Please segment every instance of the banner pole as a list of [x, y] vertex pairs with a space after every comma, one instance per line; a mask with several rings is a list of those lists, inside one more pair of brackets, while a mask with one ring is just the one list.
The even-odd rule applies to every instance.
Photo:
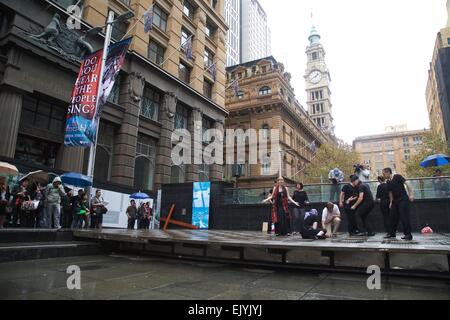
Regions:
[[[99, 107], [102, 89], [102, 85], [104, 76], [104, 71], [108, 55], [108, 49], [111, 41], [112, 33], [112, 25], [114, 21], [114, 12], [110, 10], [108, 17], [103, 52], [100, 73], [98, 88], [97, 96], [96, 109], [96, 114]], [[98, 121], [96, 128], [96, 133], [93, 144], [91, 145], [90, 150], [87, 176], [91, 178], [93, 183], [94, 179], [94, 174], [95, 164], [96, 152], [100, 122], [100, 118], [95, 120], [95, 114], [93, 121]], [[92, 186], [88, 188], [88, 194], [89, 202], [91, 201], [92, 193]]]

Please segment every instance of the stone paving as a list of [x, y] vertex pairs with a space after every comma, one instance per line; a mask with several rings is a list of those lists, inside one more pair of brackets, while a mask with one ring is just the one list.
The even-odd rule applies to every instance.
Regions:
[[[23, 299], [40, 300], [61, 299], [65, 300], [78, 299], [175, 300], [316, 300], [368, 299], [372, 300], [411, 299], [450, 300], [450, 281], [399, 277], [383, 278], [381, 290], [368, 290], [366, 285], [367, 277], [363, 275], [259, 269], [253, 269], [222, 264], [216, 264], [122, 255], [75, 257], [33, 261], [0, 263], [0, 299], [16, 300]], [[78, 265], [81, 269], [81, 290], [68, 290], [66, 284], [68, 276], [66, 270], [69, 265]]]

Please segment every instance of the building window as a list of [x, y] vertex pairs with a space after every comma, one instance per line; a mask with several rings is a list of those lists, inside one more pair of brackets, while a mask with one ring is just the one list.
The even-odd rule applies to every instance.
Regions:
[[127, 6], [129, 6], [131, 1], [132, 0], [119, 0], [119, 1]]
[[[112, 33], [112, 37], [114, 40], [119, 41], [126, 35], [128, 27], [128, 22], [124, 21], [120, 22], [116, 22], [113, 24]], [[114, 12], [114, 18], [116, 18], [120, 15]]]
[[269, 137], [270, 128], [269, 127], [266, 123], [265, 125], [263, 125], [261, 130], [262, 134], [262, 136], [264, 139], [268, 139]]
[[159, 112], [161, 104], [162, 98], [161, 94], [158, 92], [147, 86], [144, 90], [144, 94], [141, 101], [141, 115], [145, 118], [150, 119], [156, 121], [158, 121]]
[[415, 136], [417, 137], [413, 137], [413, 142], [414, 146], [421, 145], [423, 144], [423, 138], [420, 136]]
[[178, 105], [176, 109], [175, 120], [175, 129], [187, 129], [188, 119], [189, 113], [188, 109], [180, 105]]
[[121, 76], [120, 73], [117, 77], [110, 94], [107, 99], [108, 102], [118, 105], [119, 104], [120, 90]]
[[24, 125], [46, 130], [47, 131], [55, 134], [60, 135], [64, 132], [66, 109], [63, 105], [57, 105], [53, 103], [31, 97], [25, 96], [23, 99], [21, 121]]
[[314, 101], [323, 99], [323, 91], [321, 90], [317, 90], [319, 91], [315, 91], [311, 92], [311, 100]]
[[408, 137], [404, 137], [403, 140], [403, 146], [406, 148], [410, 147], [409, 146], [409, 141]]
[[237, 96], [238, 100], [240, 100], [244, 99], [245, 95], [246, 94], [242, 91], [239, 91]]
[[134, 185], [135, 189], [143, 191], [146, 190], [151, 191], [153, 189], [155, 170], [156, 146], [156, 141], [148, 136], [143, 135], [139, 135], [136, 150], [136, 154], [134, 176]]
[[212, 52], [206, 49], [204, 55], [204, 65], [206, 69], [211, 67], [213, 65], [214, 55]]
[[271, 166], [270, 157], [268, 154], [265, 158], [264, 156], [262, 167], [262, 175], [270, 175], [271, 173]]
[[218, 1], [216, 0], [211, 0], [211, 5], [214, 10], [218, 9], [217, 8], [217, 5]]
[[190, 35], [192, 34], [184, 29], [182, 29], [181, 34], [181, 45], [185, 45], [187, 43], [188, 39], [190, 39], [192, 35]]
[[199, 167], [199, 182], [206, 182], [210, 181], [210, 166], [209, 166], [205, 164], [201, 164]]
[[205, 28], [205, 33], [208, 38], [212, 39], [215, 35], [217, 28], [209, 22], [207, 22]]
[[190, 83], [191, 71], [190, 67], [183, 63], [180, 63], [179, 68], [179, 79], [188, 84]]
[[183, 10], [184, 15], [188, 17], [189, 19], [193, 20], [194, 18], [195, 9], [191, 2], [190, 2], [186, 0], [184, 1]]
[[262, 87], [259, 91], [259, 94], [260, 96], [267, 95], [271, 93], [271, 88], [267, 86]]
[[115, 127], [111, 124], [101, 121], [100, 124], [98, 136], [98, 144], [96, 153], [95, 166], [94, 170], [95, 174], [95, 179], [99, 181], [106, 182], [110, 181], [110, 176], [112, 165], [112, 159], [114, 144], [115, 131]]
[[160, 65], [162, 64], [164, 60], [165, 48], [160, 45], [154, 41], [150, 41], [149, 45], [148, 56], [149, 60], [156, 64]]
[[178, 166], [172, 165], [171, 170], [171, 184], [175, 184], [184, 183], [185, 181], [185, 167], [184, 165]]
[[157, 27], [163, 31], [165, 31], [167, 30], [167, 26], [168, 14], [159, 7], [160, 6], [155, 5], [154, 8], [154, 14], [153, 21], [153, 25]]
[[19, 134], [17, 138], [16, 150], [14, 158], [17, 160], [23, 161], [29, 164], [39, 165], [51, 168], [55, 167], [56, 160], [56, 156], [60, 147], [60, 144], [55, 143], [33, 137], [26, 136]]
[[312, 55], [312, 59], [313, 61], [318, 60], [319, 57], [318, 52], [313, 52]]
[[212, 97], [213, 85], [214, 84], [208, 81], [209, 80], [204, 79], [203, 86], [203, 94], [207, 97], [211, 99]]

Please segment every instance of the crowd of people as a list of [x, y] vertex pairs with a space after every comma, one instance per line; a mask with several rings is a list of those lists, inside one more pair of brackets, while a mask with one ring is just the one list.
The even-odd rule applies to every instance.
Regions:
[[29, 179], [25, 177], [19, 181], [17, 185], [10, 190], [9, 186], [4, 182], [0, 182], [0, 228], [8, 227], [23, 228], [56, 229], [67, 228], [78, 229], [85, 228], [102, 229], [103, 219], [103, 215], [107, 213], [107, 204], [103, 199], [101, 190], [97, 190], [95, 195], [89, 202], [87, 193], [81, 188], [75, 196], [74, 190], [69, 190], [65, 189], [60, 178], [56, 177], [49, 185], [43, 185], [39, 182], [30, 183]]
[[[348, 223], [347, 230], [351, 237], [371, 237], [376, 236], [368, 218], [378, 202], [383, 218], [384, 226], [386, 233], [385, 239], [396, 238], [399, 223], [402, 223], [404, 234], [403, 240], [411, 241], [413, 239], [410, 220], [410, 203], [414, 201], [413, 190], [411, 186], [402, 175], [394, 174], [391, 168], [383, 169], [383, 175], [378, 177], [379, 184], [375, 198], [367, 184], [368, 176], [367, 169], [358, 165], [355, 169], [355, 173], [349, 177], [349, 182], [340, 187], [344, 179], [343, 173], [338, 169], [332, 169], [329, 177], [333, 187], [337, 186], [339, 191], [332, 190], [329, 203], [327, 203], [321, 215], [316, 209], [306, 210], [309, 200], [302, 183], [297, 184], [295, 191], [291, 194], [283, 178], [277, 180], [267, 199], [262, 202], [271, 203], [271, 209], [269, 217], [269, 233], [275, 232], [276, 236], [291, 236], [300, 235], [306, 239], [323, 239], [336, 237], [342, 222], [342, 212], [346, 215]], [[290, 210], [289, 203], [293, 204], [293, 211]], [[335, 195], [338, 194], [337, 202]]]
[[150, 223], [153, 216], [153, 211], [151, 207], [150, 202], [143, 202], [138, 206], [135, 200], [131, 200], [129, 206], [126, 211], [126, 213], [128, 220], [127, 226], [128, 230], [134, 230], [136, 226], [137, 221], [137, 230], [150, 230]]

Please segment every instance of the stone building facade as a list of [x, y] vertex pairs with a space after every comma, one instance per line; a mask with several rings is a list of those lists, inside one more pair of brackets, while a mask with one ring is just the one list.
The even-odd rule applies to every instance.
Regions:
[[[272, 130], [278, 130], [280, 137], [281, 161], [282, 174], [290, 184], [303, 180], [303, 169], [314, 157], [314, 150], [310, 147], [313, 141], [318, 147], [330, 141], [327, 135], [320, 130], [296, 98], [290, 82], [292, 76], [284, 70], [284, 66], [272, 57], [265, 58], [235, 66], [227, 69], [229, 86], [226, 97], [226, 107], [230, 114], [226, 122], [226, 129], [255, 129], [263, 132], [264, 136], [269, 136]], [[266, 160], [255, 165], [243, 164], [243, 174], [238, 180], [239, 187], [264, 188], [271, 187], [278, 176], [280, 157], [268, 154]], [[233, 167], [227, 164], [226, 171], [226, 176], [229, 180], [233, 179]], [[237, 81], [239, 89], [234, 85]], [[271, 144], [267, 150], [271, 150]]]
[[423, 141], [423, 136], [429, 132], [429, 130], [399, 131], [390, 130], [390, 132], [383, 134], [369, 136], [359, 137], [354, 140], [353, 145], [354, 149], [360, 157], [363, 164], [370, 167], [373, 175], [372, 178], [376, 178], [376, 175], [380, 175], [383, 169], [389, 167], [393, 169], [398, 173], [405, 175], [406, 174], [404, 161], [409, 159], [422, 145]]
[[[223, 129], [227, 112], [224, 107], [225, 95], [225, 36], [227, 29], [224, 19], [224, 0], [155, 0], [154, 26], [149, 34], [145, 34], [142, 20], [136, 24], [153, 2], [149, 0], [82, 0], [81, 30], [71, 30], [66, 27], [67, 16], [66, 7], [78, 1], [22, 0], [0, 0], [0, 133], [0, 158], [42, 169], [87, 172], [88, 150], [64, 147], [63, 140], [66, 110], [80, 65], [78, 57], [68, 51], [80, 41], [80, 36], [90, 27], [103, 25], [110, 9], [118, 15], [130, 10], [136, 14], [131, 21], [118, 23], [114, 26], [113, 39], [118, 41], [126, 34], [133, 37], [132, 43], [120, 75], [101, 117], [95, 172], [96, 181], [132, 187], [138, 190], [154, 192], [163, 184], [206, 180], [217, 181], [223, 178], [222, 167], [185, 165], [180, 167], [172, 165], [171, 152], [173, 145], [171, 136], [174, 129], [181, 128], [193, 131], [194, 120], [201, 120], [205, 127]], [[58, 14], [62, 30], [52, 39], [46, 36], [39, 40], [36, 35], [49, 29], [49, 23]], [[182, 43], [192, 35], [193, 56], [190, 60], [180, 48]], [[101, 34], [85, 38], [96, 50], [102, 47], [104, 38]], [[216, 65], [217, 73], [215, 77], [207, 69], [212, 64]]]
[[445, 140], [449, 141], [450, 137], [450, 63], [450, 26], [441, 30], [437, 35], [430, 68], [428, 72], [428, 80], [426, 90], [426, 99], [430, 122], [430, 127], [433, 133]]

